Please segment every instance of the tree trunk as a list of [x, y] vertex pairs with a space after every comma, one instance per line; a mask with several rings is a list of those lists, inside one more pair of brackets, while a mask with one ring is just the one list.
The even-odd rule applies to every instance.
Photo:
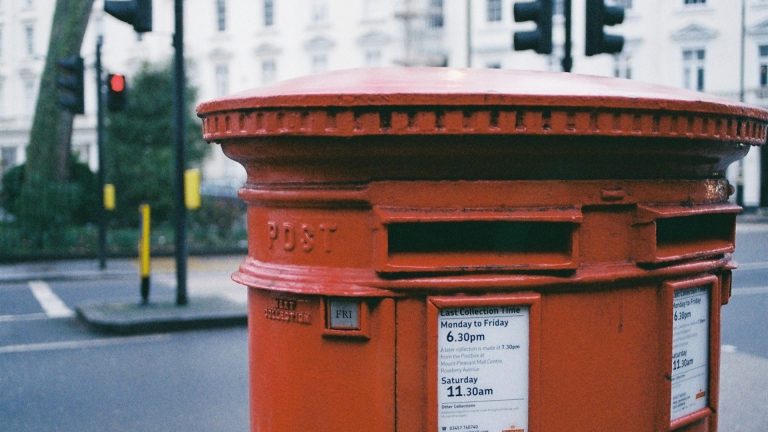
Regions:
[[57, 0], [53, 18], [48, 50], [39, 90], [29, 141], [18, 218], [20, 226], [25, 230], [30, 241], [42, 250], [47, 246], [62, 243], [66, 227], [71, 224], [77, 188], [73, 183], [68, 182], [73, 115], [59, 106], [56, 82], [56, 63], [63, 58], [79, 54], [94, 0]]
[[57, 0], [53, 18], [47, 55], [40, 85], [27, 154], [25, 181], [37, 184], [53, 181], [57, 182], [66, 181], [69, 173], [69, 160], [73, 115], [59, 106], [56, 82], [56, 62], [66, 57], [79, 54], [94, 0]]

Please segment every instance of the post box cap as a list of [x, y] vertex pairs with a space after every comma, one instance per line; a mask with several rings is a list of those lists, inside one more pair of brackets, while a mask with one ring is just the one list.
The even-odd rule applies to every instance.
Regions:
[[336, 71], [289, 80], [199, 104], [197, 114], [204, 119], [204, 138], [210, 141], [242, 137], [277, 136], [332, 136], [343, 137], [381, 135], [547, 135], [658, 137], [722, 141], [758, 145], [765, 143], [768, 123], [768, 111], [733, 101], [691, 91], [614, 78], [550, 72], [480, 69], [426, 68], [375, 68]]

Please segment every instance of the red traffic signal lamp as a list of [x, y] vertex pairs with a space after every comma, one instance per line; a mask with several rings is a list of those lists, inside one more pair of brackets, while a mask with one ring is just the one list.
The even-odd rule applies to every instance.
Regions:
[[107, 81], [108, 92], [107, 93], [107, 107], [110, 111], [115, 112], [123, 111], [126, 103], [126, 82], [124, 74], [109, 74]]
[[612, 26], [622, 23], [624, 19], [624, 8], [617, 6], [606, 6], [603, 0], [587, 0], [586, 9], [586, 28], [585, 55], [590, 56], [603, 53], [614, 54], [622, 52], [625, 37], [616, 35], [606, 34], [604, 31], [604, 26]]
[[84, 61], [82, 57], [74, 55], [57, 61], [57, 73], [56, 84], [59, 91], [59, 105], [73, 114], [84, 114]]
[[535, 30], [514, 32], [513, 37], [513, 48], [516, 50], [526, 50], [531, 49], [540, 54], [551, 54], [552, 50], [552, 22], [553, 0], [536, 0], [522, 3], [515, 3], [513, 7], [513, 13], [515, 22], [533, 21], [536, 25]]
[[105, 0], [104, 5], [104, 11], [113, 16], [119, 20], [132, 25], [137, 33], [151, 32], [152, 28], [152, 0]]

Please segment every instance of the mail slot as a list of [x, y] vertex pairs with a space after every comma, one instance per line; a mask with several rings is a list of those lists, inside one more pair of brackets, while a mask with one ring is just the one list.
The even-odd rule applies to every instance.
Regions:
[[609, 78], [521, 71], [387, 68], [333, 72], [294, 80], [200, 104], [205, 140], [219, 143], [226, 155], [244, 165], [249, 176], [239, 195], [248, 205], [248, 254], [232, 278], [248, 288], [251, 425], [252, 432], [339, 431], [406, 432], [429, 431], [556, 432], [570, 430], [715, 432], [718, 413], [720, 309], [730, 297], [736, 206], [728, 201], [733, 189], [723, 175], [727, 166], [767, 139], [768, 111], [696, 93]]

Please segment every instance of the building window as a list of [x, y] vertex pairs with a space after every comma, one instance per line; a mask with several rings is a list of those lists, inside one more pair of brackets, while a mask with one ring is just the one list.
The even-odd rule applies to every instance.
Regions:
[[34, 26], [31, 22], [26, 24], [24, 24], [25, 45], [26, 51], [27, 56], [35, 56], [35, 37]]
[[685, 5], [704, 4], [706, 4], [706, 0], [683, 0], [684, 4]]
[[11, 168], [16, 165], [17, 161], [17, 147], [0, 147], [0, 178]]
[[365, 66], [370, 67], [377, 67], [382, 65], [382, 54], [380, 49], [376, 48], [370, 48], [365, 51]]
[[262, 71], [261, 81], [263, 85], [270, 84], [276, 80], [276, 64], [274, 59], [264, 59], [261, 63], [261, 73]]
[[311, 24], [325, 24], [328, 20], [328, 4], [326, 0], [313, 0], [311, 7]]
[[35, 80], [31, 78], [27, 78], [23, 80], [24, 102], [24, 113], [29, 116], [31, 116], [34, 114], [35, 104]]
[[564, 15], [564, 0], [554, 0], [553, 7], [553, 15], [555, 16]]
[[226, 31], [226, 0], [216, 0], [216, 5], [215, 3], [216, 11], [217, 28], [218, 32], [222, 32]]
[[488, 22], [500, 22], [502, 19], [502, 0], [486, 0], [486, 14]]
[[632, 71], [630, 57], [625, 54], [614, 55], [614, 66], [613, 77], [619, 78], [632, 79]]
[[768, 45], [759, 45], [759, 77], [760, 87], [764, 88], [768, 87]]
[[430, 7], [428, 15], [429, 23], [430, 28], [442, 28], [444, 24], [444, 15], [443, 0], [430, 0]]
[[216, 96], [218, 97], [226, 95], [229, 93], [229, 70], [228, 65], [224, 64], [220, 64], [215, 66], [215, 82]]
[[274, 0], [264, 0], [263, 5], [263, 19], [265, 27], [270, 27], [274, 25]]
[[700, 91], [704, 91], [705, 85], [705, 49], [685, 49], [683, 52], [683, 84], [685, 88]]
[[323, 72], [327, 70], [327, 55], [323, 53], [319, 53], [317, 54], [313, 54], [311, 58], [311, 71], [314, 73], [318, 73]]

